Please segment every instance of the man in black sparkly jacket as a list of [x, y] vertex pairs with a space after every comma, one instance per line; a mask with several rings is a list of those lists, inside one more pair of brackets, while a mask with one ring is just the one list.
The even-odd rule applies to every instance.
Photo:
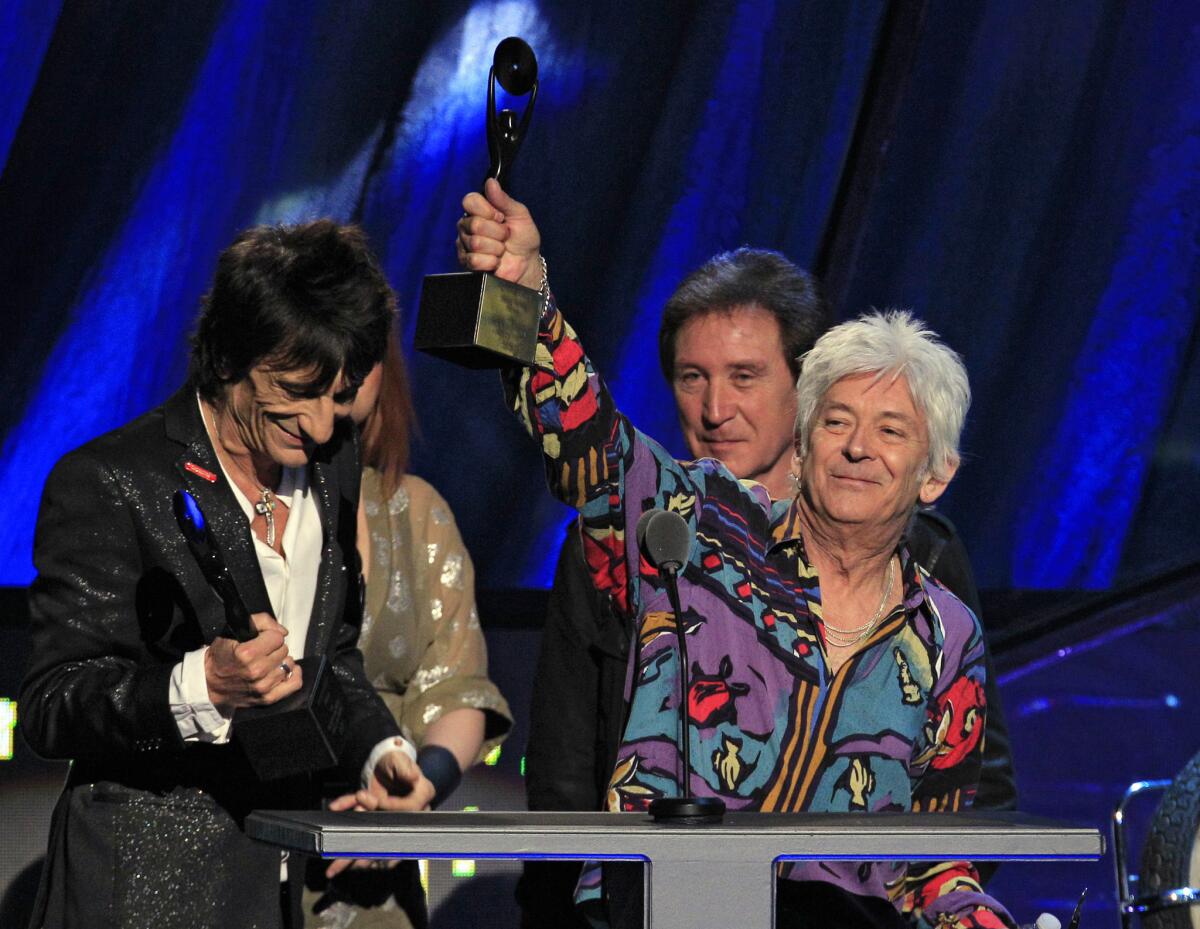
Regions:
[[[297, 925], [301, 868], [281, 867], [280, 851], [245, 837], [241, 822], [252, 809], [310, 807], [318, 794], [314, 776], [299, 775], [266, 782], [255, 775], [242, 749], [234, 709], [278, 703], [300, 688], [304, 674], [296, 659], [323, 655], [345, 698], [348, 739], [335, 775], [363, 786], [339, 798], [337, 809], [424, 808], [433, 794], [391, 716], [365, 677], [358, 650], [359, 576], [355, 538], [359, 469], [356, 435], [345, 417], [360, 381], [383, 356], [395, 300], [360, 231], [320, 221], [293, 227], [259, 227], [245, 232], [223, 253], [198, 326], [189, 380], [165, 405], [63, 457], [47, 480], [36, 531], [31, 602], [33, 657], [20, 697], [22, 732], [32, 748], [44, 757], [73, 759], [68, 782], [56, 808], [33, 925], [51, 927], [272, 927]], [[194, 495], [258, 632], [249, 642], [230, 638], [224, 605], [204, 578], [175, 521], [172, 496], [184, 488]]]

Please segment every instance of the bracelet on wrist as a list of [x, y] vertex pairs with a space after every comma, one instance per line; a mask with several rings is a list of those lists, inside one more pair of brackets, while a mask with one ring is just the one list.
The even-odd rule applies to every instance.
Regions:
[[541, 280], [539, 288], [539, 292], [542, 298], [541, 307], [541, 315], [544, 317], [548, 309], [550, 294], [550, 289], [548, 277], [548, 268], [545, 256], [539, 253], [539, 260], [542, 272]]
[[462, 778], [462, 771], [453, 753], [440, 745], [426, 745], [419, 750], [416, 761], [423, 774], [431, 783], [436, 791], [430, 806], [435, 809], [455, 790]]

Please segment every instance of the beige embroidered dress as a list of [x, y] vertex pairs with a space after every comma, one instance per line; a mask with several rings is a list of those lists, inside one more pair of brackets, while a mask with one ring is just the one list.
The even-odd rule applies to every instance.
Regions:
[[[447, 503], [426, 480], [407, 474], [394, 495], [384, 501], [379, 473], [369, 468], [363, 472], [362, 496], [370, 539], [370, 555], [363, 624], [359, 639], [368, 678], [383, 698], [407, 738], [420, 748], [431, 723], [455, 709], [476, 708], [485, 713], [485, 737], [479, 760], [505, 737], [513, 722], [507, 702], [487, 676], [486, 647], [475, 604], [473, 567]], [[305, 892], [306, 926], [328, 929], [406, 929], [414, 924], [406, 910], [423, 913], [415, 862], [400, 862], [398, 867], [382, 870], [350, 870], [335, 882], [335, 900], [313, 916], [317, 893]], [[354, 906], [345, 897], [364, 905]]]
[[369, 680], [378, 689], [406, 736], [420, 748], [428, 725], [452, 710], [472, 707], [486, 712], [485, 737], [480, 759], [507, 734], [512, 720], [508, 705], [488, 676], [486, 649], [475, 604], [473, 567], [447, 503], [427, 481], [408, 474], [390, 499], [383, 501], [379, 474], [370, 468], [364, 470], [362, 491], [370, 539], [370, 559], [363, 625], [359, 640]]

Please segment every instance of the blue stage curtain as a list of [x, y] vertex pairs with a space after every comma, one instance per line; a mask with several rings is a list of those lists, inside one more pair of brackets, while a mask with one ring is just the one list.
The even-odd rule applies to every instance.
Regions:
[[61, 0], [9, 0], [0, 7], [0, 86], [4, 91], [0, 96], [0, 166], [5, 162], [10, 145], [23, 116], [29, 97], [37, 80], [43, 58], [55, 28], [61, 6]]
[[[846, 310], [897, 304], [913, 307], [965, 355], [976, 396], [965, 438], [966, 463], [944, 502], [966, 535], [982, 587], [1107, 587], [1114, 577], [1195, 329], [1200, 300], [1200, 8], [1187, 2], [1050, 4], [1016, 0], [983, 4], [933, 3], [857, 264]], [[1200, 558], [1195, 497], [1175, 500], [1175, 519], [1189, 527], [1176, 557]], [[1127, 577], [1160, 567], [1145, 548], [1129, 549]], [[1197, 472], [1197, 435], [1190, 442], [1191, 472]]]
[[61, 453], [161, 402], [185, 378], [188, 335], [220, 249], [245, 225], [327, 215], [348, 219], [359, 199], [374, 148], [406, 77], [396, 62], [418, 59], [429, 27], [421, 15], [393, 3], [234, 0], [225, 4], [73, 4], [64, 9], [0, 182], [0, 209], [6, 241], [0, 251], [0, 278], [5, 284], [3, 384], [7, 394], [4, 446], [0, 456], [0, 580], [25, 584], [32, 576], [31, 531], [44, 476]]
[[[7, 96], [0, 117], [3, 314], [0, 361], [0, 583], [27, 583], [36, 504], [47, 470], [64, 451], [158, 403], [185, 376], [187, 335], [218, 251], [244, 225], [328, 215], [365, 224], [400, 295], [409, 338], [422, 274], [453, 269], [452, 231], [462, 193], [477, 186], [486, 167], [483, 127], [486, 70], [496, 41], [521, 33], [538, 51], [543, 89], [510, 189], [539, 217], [555, 291], [633, 421], [683, 453], [653, 340], [660, 306], [680, 277], [713, 252], [745, 243], [780, 249], [802, 265], [813, 263], [832, 205], [887, 7], [884, 0], [824, 4], [757, 1], [605, 5], [501, 0], [423, 4], [370, 0], [227, 0], [219, 5], [111, 1], [105, 4], [14, 4], [0, 19], [16, 23], [0, 60]], [[1198, 9], [1186, 2], [1045, 4], [991, 0], [978, 4], [931, 3], [913, 74], [866, 219], [843, 316], [874, 306], [911, 305], [967, 357], [977, 396], [966, 438], [967, 464], [945, 507], [968, 537], [984, 585], [1101, 586], [1159, 563], [1153, 546], [1126, 544], [1141, 502], [1161, 508], [1163, 483], [1200, 470], [1186, 415], [1200, 378], [1184, 376], [1197, 317]], [[413, 465], [451, 500], [486, 587], [544, 582], [566, 515], [546, 494], [537, 457], [503, 410], [495, 374], [461, 371], [437, 360], [410, 356], [423, 435]], [[1172, 501], [1176, 524], [1196, 524], [1197, 495]], [[1170, 435], [1189, 452], [1153, 456]]]

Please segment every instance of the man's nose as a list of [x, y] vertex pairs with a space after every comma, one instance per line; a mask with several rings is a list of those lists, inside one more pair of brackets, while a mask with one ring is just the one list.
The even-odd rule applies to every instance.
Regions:
[[874, 457], [868, 430], [862, 424], [856, 424], [847, 435], [843, 452], [849, 460], [856, 461]]
[[702, 412], [707, 425], [714, 426], [722, 424], [732, 418], [735, 412], [735, 407], [726, 388], [718, 380], [714, 379], [709, 381], [705, 389]]
[[328, 442], [332, 438], [338, 407], [330, 396], [323, 396], [311, 400], [301, 415], [299, 424], [302, 431], [318, 445]]

